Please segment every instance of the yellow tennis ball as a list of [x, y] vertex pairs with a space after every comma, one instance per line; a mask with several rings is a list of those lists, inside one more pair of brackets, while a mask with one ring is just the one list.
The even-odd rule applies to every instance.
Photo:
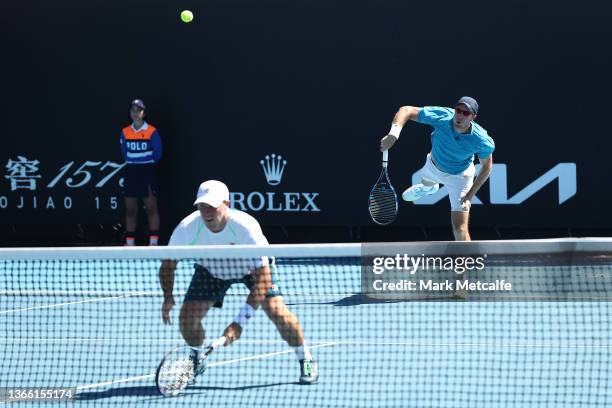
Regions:
[[191, 11], [187, 10], [183, 10], [180, 15], [181, 20], [185, 23], [188, 23], [192, 21], [193, 19], [193, 14]]

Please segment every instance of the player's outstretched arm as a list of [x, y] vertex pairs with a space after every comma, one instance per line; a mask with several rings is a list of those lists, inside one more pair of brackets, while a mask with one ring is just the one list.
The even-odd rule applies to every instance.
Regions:
[[170, 312], [175, 304], [173, 296], [174, 275], [178, 261], [172, 260], [163, 260], [159, 272], [159, 277], [160, 285], [164, 295], [164, 301], [162, 307], [162, 319], [165, 324], [171, 324], [170, 316]]
[[255, 278], [255, 283], [245, 303], [234, 320], [226, 329], [223, 335], [226, 337], [226, 346], [239, 339], [242, 333], [242, 329], [249, 319], [253, 316], [255, 312], [264, 301], [272, 282], [270, 268], [267, 266], [255, 269], [251, 273]]
[[417, 120], [419, 112], [421, 108], [412, 106], [404, 106], [399, 108], [393, 119], [392, 125], [390, 130], [388, 134], [381, 139], [381, 151], [389, 150], [395, 143], [398, 139], [401, 131], [404, 125], [410, 120]]

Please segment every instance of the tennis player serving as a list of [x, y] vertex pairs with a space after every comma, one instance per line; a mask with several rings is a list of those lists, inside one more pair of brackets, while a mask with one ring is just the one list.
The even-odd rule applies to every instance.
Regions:
[[[493, 163], [492, 154], [495, 148], [494, 142], [485, 129], [480, 126], [474, 121], [477, 116], [479, 107], [477, 101], [473, 98], [465, 96], [458, 100], [453, 109], [444, 107], [419, 107], [407, 106], [401, 107], [395, 115], [389, 133], [381, 141], [381, 152], [390, 149], [398, 139], [401, 131], [408, 120], [430, 125], [435, 129], [431, 135], [432, 148], [421, 171], [422, 182], [412, 186], [402, 193], [402, 198], [406, 201], [414, 201], [438, 191], [440, 183], [448, 189], [451, 209], [451, 219], [455, 241], [471, 241], [468, 227], [469, 215], [472, 199], [489, 177]], [[475, 178], [474, 155], [478, 156], [482, 169]]]
[[[246, 324], [260, 306], [277, 329], [281, 336], [295, 352], [300, 365], [299, 383], [310, 384], [318, 381], [318, 369], [310, 351], [305, 342], [303, 331], [298, 320], [285, 304], [278, 283], [278, 278], [273, 263], [266, 257], [235, 262], [235, 264], [203, 261], [196, 264], [194, 273], [180, 312], [179, 323], [182, 335], [188, 345], [196, 351], [196, 376], [202, 372], [206, 365], [197, 363], [205, 358], [202, 348], [205, 336], [202, 321], [211, 307], [222, 307], [225, 294], [232, 284], [243, 283], [249, 288], [250, 292], [244, 304], [233, 321], [225, 330], [226, 346], [239, 339]], [[242, 244], [268, 245], [268, 242], [255, 218], [244, 212], [229, 208], [229, 191], [224, 183], [214, 180], [209, 180], [200, 185], [195, 203], [198, 209], [183, 219], [175, 229], [168, 245], [219, 245]], [[159, 272], [160, 283], [164, 294], [162, 317], [164, 323], [170, 324], [170, 312], [174, 305], [173, 288], [174, 277], [177, 261], [164, 260]]]

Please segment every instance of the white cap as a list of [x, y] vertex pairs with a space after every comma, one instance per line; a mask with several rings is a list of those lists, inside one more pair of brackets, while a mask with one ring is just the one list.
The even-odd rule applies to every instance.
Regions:
[[225, 184], [219, 181], [215, 180], [209, 180], [202, 183], [199, 187], [194, 205], [201, 203], [209, 204], [213, 207], [218, 208], [225, 201], [229, 201], [229, 190]]

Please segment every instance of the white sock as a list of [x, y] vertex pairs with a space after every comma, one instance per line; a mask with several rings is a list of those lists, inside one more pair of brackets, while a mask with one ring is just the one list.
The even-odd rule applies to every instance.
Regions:
[[135, 238], [133, 237], [126, 237], [126, 240], [125, 245], [128, 246], [135, 246]]
[[300, 346], [292, 347], [296, 354], [298, 361], [305, 360], [312, 360], [312, 354], [311, 354], [309, 349], [305, 342]]

